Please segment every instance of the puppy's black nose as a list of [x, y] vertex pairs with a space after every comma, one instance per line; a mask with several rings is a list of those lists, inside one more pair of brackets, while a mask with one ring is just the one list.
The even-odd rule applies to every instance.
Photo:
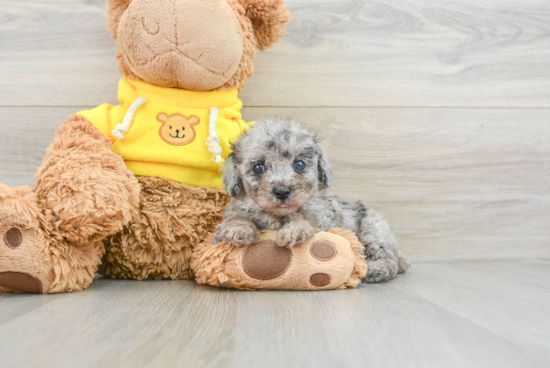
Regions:
[[290, 195], [292, 191], [291, 187], [287, 186], [278, 186], [280, 187], [273, 188], [272, 192], [275, 197], [280, 200], [284, 200], [288, 198]]

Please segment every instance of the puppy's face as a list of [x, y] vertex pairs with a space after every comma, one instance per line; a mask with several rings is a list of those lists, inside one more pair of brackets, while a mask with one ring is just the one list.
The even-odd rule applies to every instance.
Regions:
[[264, 210], [276, 216], [286, 216], [298, 210], [312, 198], [321, 186], [331, 186], [331, 174], [325, 152], [313, 133], [297, 123], [284, 120], [263, 120], [254, 126], [248, 134], [242, 136], [234, 145], [234, 153], [227, 159], [224, 169], [224, 183], [228, 191], [232, 196], [247, 195], [252, 199]]

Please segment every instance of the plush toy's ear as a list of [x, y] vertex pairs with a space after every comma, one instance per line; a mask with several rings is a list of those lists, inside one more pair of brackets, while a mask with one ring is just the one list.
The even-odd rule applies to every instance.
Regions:
[[258, 48], [262, 51], [270, 47], [282, 37], [284, 33], [284, 25], [290, 20], [290, 13], [286, 8], [283, 0], [239, 0], [245, 10], [247, 18], [251, 19]]
[[159, 113], [157, 116], [157, 121], [162, 122], [160, 123], [165, 123], [169, 120], [169, 116], [165, 113]]
[[190, 116], [188, 120], [189, 125], [192, 126], [198, 125], [200, 122], [200, 118], [196, 116], [192, 115], [194, 116]]
[[234, 153], [231, 153], [224, 163], [222, 181], [223, 179], [224, 186], [227, 192], [233, 197], [237, 196], [241, 192], [242, 188], [242, 181], [240, 177], [236, 166], [235, 155]]
[[106, 9], [107, 13], [107, 28], [111, 33], [111, 38], [115, 38], [117, 37], [119, 21], [126, 10], [129, 6], [132, 0], [108, 0]]
[[328, 161], [327, 155], [320, 141], [317, 145], [317, 149], [319, 154], [318, 169], [318, 176], [319, 182], [323, 184], [328, 187], [332, 187], [332, 173], [330, 165]]

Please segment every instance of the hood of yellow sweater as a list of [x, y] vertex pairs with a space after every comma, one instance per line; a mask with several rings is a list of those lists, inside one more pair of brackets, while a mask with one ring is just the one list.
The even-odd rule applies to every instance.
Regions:
[[148, 83], [124, 78], [120, 78], [119, 85], [118, 98], [122, 105], [131, 105], [138, 97], [142, 97], [151, 102], [156, 102], [177, 107], [208, 109], [211, 107], [216, 107], [222, 109], [230, 106], [234, 108], [238, 107], [238, 109], [242, 108], [242, 103], [238, 97], [238, 89], [222, 91], [191, 91], [175, 88], [169, 88], [156, 86]]
[[238, 90], [199, 92], [160, 87], [143, 82], [122, 78], [119, 83], [118, 97], [120, 105], [116, 106], [105, 104], [91, 110], [83, 111], [78, 113], [103, 132], [113, 142], [113, 150], [125, 160], [127, 167], [137, 175], [167, 178], [185, 184], [215, 188], [221, 188], [223, 184], [219, 172], [221, 165], [231, 152], [231, 143], [250, 126], [241, 119], [242, 103], [237, 96]]

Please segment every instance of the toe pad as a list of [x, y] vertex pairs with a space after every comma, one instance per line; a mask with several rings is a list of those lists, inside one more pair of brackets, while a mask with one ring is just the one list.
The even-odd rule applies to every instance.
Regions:
[[36, 293], [42, 293], [42, 283], [36, 278], [28, 274], [19, 272], [0, 272], [0, 286], [1, 286], [10, 290], [19, 292]]
[[5, 233], [4, 238], [5, 242], [7, 246], [13, 249], [17, 248], [21, 245], [22, 241], [22, 235], [20, 230], [16, 228], [11, 228]]
[[273, 240], [266, 240], [248, 248], [244, 253], [242, 257], [242, 266], [244, 271], [251, 277], [258, 280], [270, 280], [283, 275], [290, 265], [292, 256], [290, 249], [277, 246]]

